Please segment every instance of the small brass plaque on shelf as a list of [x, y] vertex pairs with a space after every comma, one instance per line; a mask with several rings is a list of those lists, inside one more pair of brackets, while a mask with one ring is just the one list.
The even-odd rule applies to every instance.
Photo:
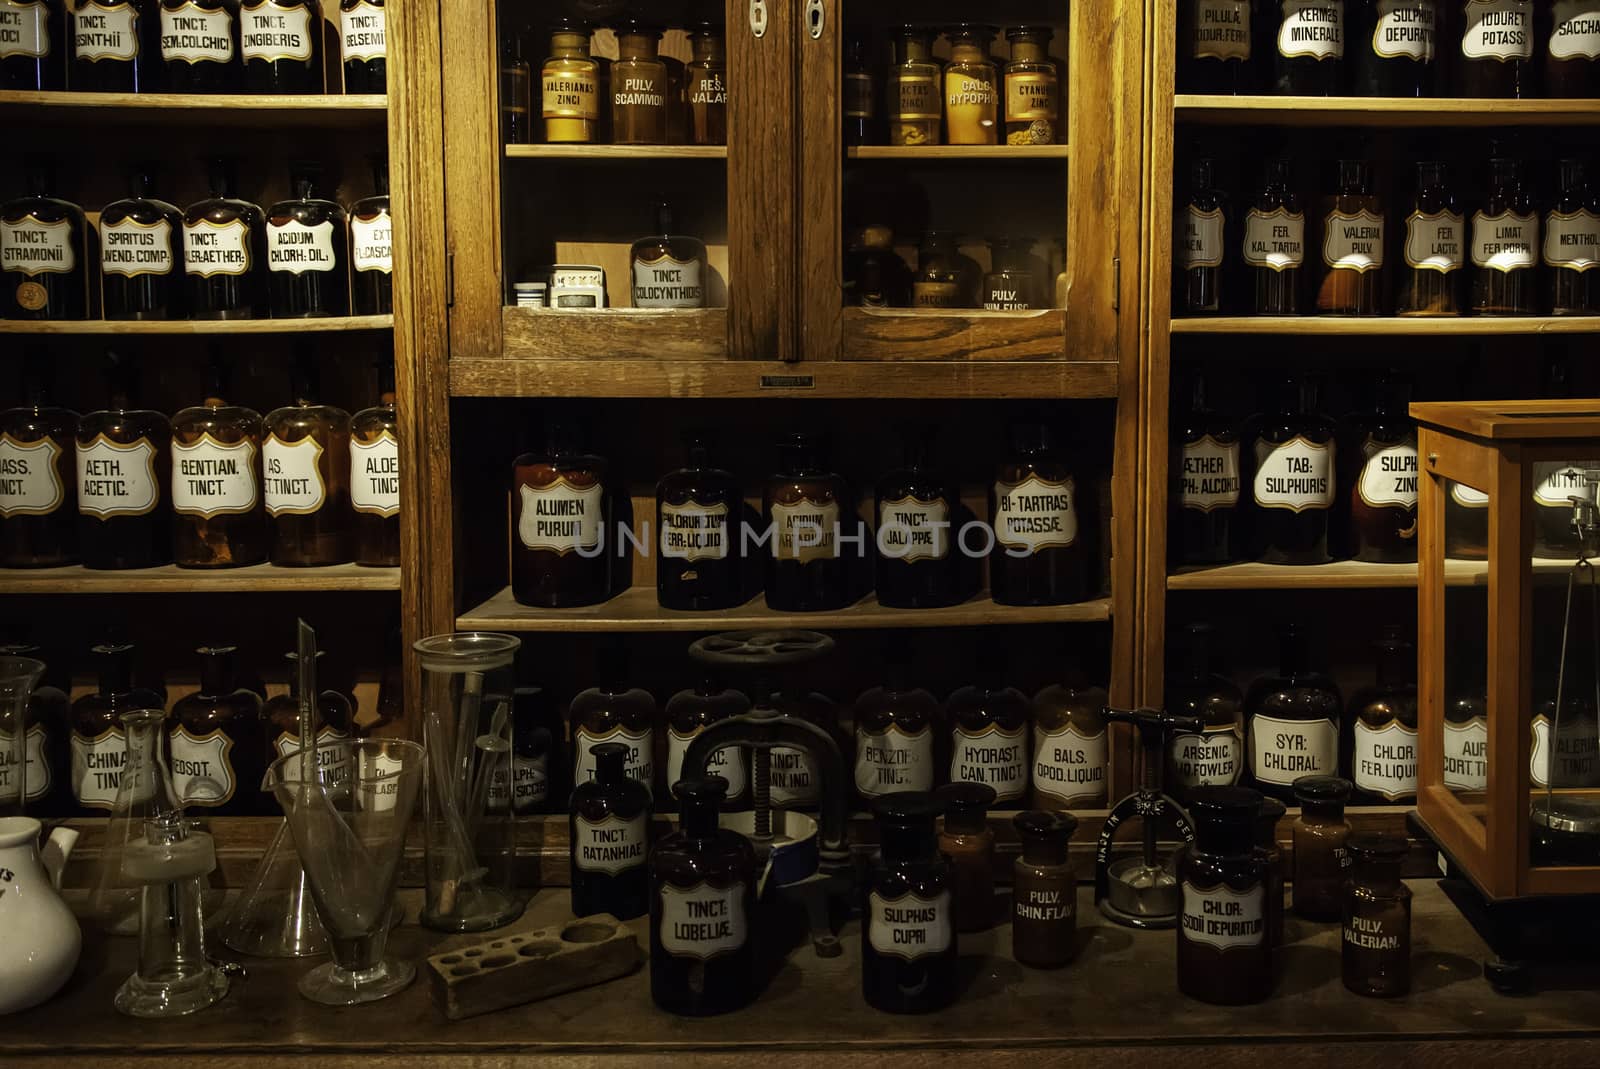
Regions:
[[796, 375], [760, 375], [760, 389], [814, 389], [816, 384], [814, 375]]

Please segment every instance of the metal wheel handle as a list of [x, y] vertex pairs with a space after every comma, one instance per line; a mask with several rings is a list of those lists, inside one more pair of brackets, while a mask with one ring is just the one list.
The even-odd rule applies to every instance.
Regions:
[[802, 663], [822, 657], [834, 648], [834, 639], [812, 630], [790, 630], [758, 631], [753, 630], [729, 632], [704, 637], [691, 644], [689, 651], [690, 657], [701, 663], [725, 666], [771, 667]]

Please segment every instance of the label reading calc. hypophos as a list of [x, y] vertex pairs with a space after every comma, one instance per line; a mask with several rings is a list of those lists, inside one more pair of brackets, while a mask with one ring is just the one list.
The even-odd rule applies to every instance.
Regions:
[[1190, 44], [1191, 55], [1197, 58], [1248, 61], [1251, 57], [1252, 45], [1251, 0], [1195, 0], [1193, 38]]
[[129, 216], [113, 223], [102, 223], [100, 228], [102, 273], [130, 277], [148, 274], [165, 275], [174, 269], [171, 225], [165, 217], [150, 223], [143, 223]]
[[385, 10], [383, 6], [362, 2], [349, 9], [341, 9], [339, 17], [341, 36], [342, 61], [383, 59], [386, 54], [386, 33]]
[[1506, 62], [1519, 59], [1530, 59], [1533, 53], [1533, 0], [1467, 0], [1462, 10], [1461, 23], [1463, 30], [1460, 53], [1470, 59]]
[[1412, 268], [1447, 273], [1460, 269], [1465, 263], [1465, 222], [1459, 214], [1447, 211], [1428, 213], [1415, 211], [1408, 216], [1404, 256], [1406, 264]]
[[68, 219], [46, 222], [27, 215], [19, 221], [0, 224], [0, 270], [34, 276], [39, 274], [68, 273], [76, 269], [77, 261], [72, 220]]
[[358, 272], [373, 271], [388, 274], [392, 273], [393, 257], [393, 234], [392, 219], [389, 211], [383, 210], [369, 217], [352, 216], [350, 221], [351, 233], [351, 257], [354, 270]]
[[1020, 725], [1013, 731], [1006, 731], [997, 724], [991, 724], [976, 733], [958, 727], [953, 733], [953, 749], [949, 781], [983, 783], [995, 789], [998, 803], [1018, 799], [1025, 793], [1028, 783], [1027, 725]]
[[629, 820], [613, 814], [597, 822], [591, 821], [579, 813], [574, 819], [573, 861], [576, 867], [583, 871], [614, 876], [645, 863], [647, 843], [647, 823], [645, 815], [641, 814]]
[[339, 268], [334, 247], [334, 224], [330, 219], [310, 226], [293, 219], [283, 223], [269, 223], [266, 228], [269, 269], [273, 272], [299, 275], [308, 272], [331, 272]]
[[132, 443], [114, 443], [102, 434], [86, 444], [80, 442], [77, 449], [78, 499], [79, 512], [106, 519], [118, 516], [138, 516], [152, 511], [160, 501], [160, 487], [155, 468], [156, 447], [149, 439], [141, 438]]
[[1103, 729], [1087, 735], [1070, 724], [1056, 731], [1035, 728], [1032, 783], [1035, 790], [1067, 806], [1087, 804], [1105, 798], [1108, 757], [1107, 732]]
[[953, 938], [953, 924], [950, 893], [944, 890], [932, 897], [923, 897], [909, 892], [893, 899], [886, 898], [875, 891], [870, 894], [867, 922], [869, 942], [875, 952], [911, 961], [944, 953], [950, 948]]
[[319, 511], [326, 502], [326, 486], [320, 470], [323, 447], [314, 438], [308, 437], [287, 443], [274, 434], [268, 436], [263, 446], [264, 500], [270, 515], [304, 515]]
[[1352, 759], [1352, 778], [1357, 789], [1395, 801], [1415, 795], [1417, 786], [1417, 731], [1394, 720], [1377, 729], [1361, 721], [1357, 721], [1354, 727], [1354, 743]]
[[1204, 944], [1222, 950], [1260, 946], [1265, 936], [1265, 894], [1260, 884], [1242, 893], [1222, 884], [1202, 888], [1185, 879], [1181, 888], [1182, 911], [1180, 935], [1187, 941]]
[[560, 475], [551, 484], [541, 487], [519, 486], [521, 508], [518, 523], [518, 537], [527, 548], [565, 554], [572, 552], [593, 550], [601, 544], [603, 515], [604, 488], [598, 481], [587, 486], [579, 486]]
[[1532, 268], [1537, 264], [1539, 245], [1539, 218], [1534, 214], [1520, 215], [1508, 211], [1496, 216], [1488, 216], [1479, 210], [1472, 217], [1472, 259], [1475, 266], [1506, 272]]
[[731, 536], [728, 505], [725, 501], [707, 506], [691, 500], [681, 504], [662, 502], [659, 511], [661, 555], [665, 558], [691, 562], [699, 560], [721, 560], [727, 558]]
[[1282, 207], [1268, 212], [1253, 209], [1246, 215], [1243, 255], [1247, 265], [1279, 271], [1300, 268], [1304, 260], [1305, 221], [1303, 212], [1291, 212]]
[[932, 728], [926, 727], [914, 733], [905, 731], [895, 724], [890, 724], [881, 732], [869, 732], [858, 728], [856, 735], [855, 785], [862, 796], [871, 797], [901, 791], [924, 791], [932, 789], [934, 768], [933, 763]]
[[373, 441], [352, 440], [350, 444], [351, 470], [351, 499], [354, 511], [387, 517], [396, 515], [400, 509], [398, 444], [393, 432], [385, 430]]
[[255, 4], [244, 3], [240, 10], [241, 53], [245, 61], [275, 62], [280, 60], [309, 61], [313, 54], [313, 13], [308, 5], [281, 5], [268, 0], [261, 0]]
[[1334, 497], [1333, 474], [1334, 452], [1333, 442], [1315, 443], [1302, 436], [1296, 436], [1285, 442], [1274, 443], [1261, 439], [1256, 442], [1257, 469], [1253, 481], [1253, 495], [1257, 507], [1283, 509], [1295, 512], [1330, 508]]
[[659, 891], [661, 905], [660, 936], [662, 950], [671, 955], [704, 961], [742, 949], [748, 938], [748, 923], [745, 914], [745, 883], [737, 882], [725, 889], [702, 883], [683, 890], [669, 882], [663, 882]]
[[171, 490], [173, 508], [177, 513], [204, 517], [246, 513], [254, 509], [259, 499], [259, 489], [256, 470], [256, 445], [248, 440], [225, 444], [204, 433], [193, 443], [173, 442]]
[[951, 522], [949, 503], [943, 498], [924, 499], [908, 495], [901, 498], [881, 501], [879, 505], [877, 542], [879, 551], [884, 557], [901, 561], [942, 560], [949, 555]]
[[1336, 771], [1338, 756], [1338, 730], [1330, 720], [1322, 719], [1309, 721], [1276, 718], [1257, 714], [1250, 721], [1251, 773], [1259, 782], [1288, 788], [1300, 776], [1332, 774]]
[[1193, 442], [1185, 443], [1182, 450], [1181, 501], [1183, 508], [1206, 512], [1221, 508], [1232, 508], [1237, 505], [1240, 493], [1239, 446], [1238, 441], [1222, 442], [1208, 434]]
[[1340, 59], [1344, 53], [1344, 20], [1345, 0], [1281, 0], [1281, 18], [1277, 45], [1279, 53], [1286, 58], [1307, 58], [1318, 61]]
[[1225, 214], [1221, 208], [1203, 210], [1192, 206], [1187, 207], [1179, 222], [1179, 264], [1185, 269], [1220, 266], [1223, 262]]
[[49, 437], [25, 444], [7, 434], [0, 434], [0, 517], [51, 514], [65, 501], [65, 487], [60, 476], [58, 462], [64, 452], [59, 444]]

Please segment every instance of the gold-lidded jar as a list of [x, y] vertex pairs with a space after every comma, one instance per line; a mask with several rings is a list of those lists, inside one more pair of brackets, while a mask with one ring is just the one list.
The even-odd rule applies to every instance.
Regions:
[[998, 141], [998, 70], [990, 55], [991, 44], [997, 32], [996, 27], [980, 24], [958, 24], [945, 32], [951, 47], [951, 57], [943, 72], [946, 137], [949, 145], [995, 145]]
[[562, 19], [551, 25], [550, 56], [544, 60], [541, 72], [541, 104], [546, 143], [592, 143], [598, 139], [601, 80], [598, 63], [590, 54], [590, 27], [579, 20]]
[[953, 308], [966, 306], [963, 272], [955, 234], [949, 231], [928, 230], [924, 233], [918, 256], [918, 270], [912, 285], [912, 305], [917, 308]]
[[941, 63], [933, 56], [932, 47], [935, 31], [924, 26], [906, 25], [893, 30], [895, 62], [889, 71], [886, 83], [886, 108], [888, 115], [888, 144], [914, 147], [940, 144], [941, 102]]
[[1059, 110], [1059, 91], [1057, 71], [1047, 52], [1053, 33], [1047, 26], [1020, 26], [1007, 30], [1005, 35], [1011, 47], [1011, 57], [1004, 69], [1004, 105], [1006, 145], [1055, 144], [1058, 140]]
[[669, 87], [667, 69], [658, 52], [662, 31], [657, 27], [639, 20], [627, 20], [616, 27], [619, 57], [611, 67], [611, 107], [613, 138], [615, 144], [667, 144]]

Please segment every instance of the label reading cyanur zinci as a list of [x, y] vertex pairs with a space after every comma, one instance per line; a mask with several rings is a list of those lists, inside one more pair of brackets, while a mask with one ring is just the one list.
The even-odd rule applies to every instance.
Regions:
[[953, 934], [950, 892], [943, 891], [932, 897], [923, 897], [910, 892], [889, 900], [875, 891], [870, 894], [867, 920], [869, 941], [874, 951], [912, 961], [946, 952], [951, 945]]
[[868, 797], [900, 791], [925, 791], [931, 789], [933, 778], [932, 729], [927, 727], [914, 733], [906, 731], [891, 723], [880, 734], [858, 729], [856, 735], [855, 783], [859, 792]]
[[1259, 782], [1288, 787], [1300, 776], [1318, 774], [1333, 774], [1337, 768], [1338, 730], [1330, 720], [1322, 719], [1312, 721], [1281, 719], [1257, 714], [1251, 719], [1250, 728], [1252, 774]]
[[1444, 725], [1443, 756], [1443, 781], [1446, 787], [1455, 790], [1471, 792], [1486, 790], [1487, 784], [1488, 745], [1486, 719], [1475, 717], [1460, 723], [1447, 720]]
[[882, 501], [879, 509], [878, 548], [884, 557], [908, 562], [922, 559], [943, 560], [948, 556], [950, 540], [950, 512], [948, 504], [942, 497], [926, 500], [910, 495], [902, 498]]
[[351, 256], [354, 270], [392, 273], [392, 220], [389, 211], [383, 210], [368, 218], [353, 215], [350, 220], [351, 234]]
[[269, 270], [299, 275], [306, 272], [330, 272], [338, 267], [333, 246], [334, 224], [330, 219], [310, 227], [294, 219], [281, 224], [269, 223], [266, 229]]
[[1551, 57], [1558, 60], [1587, 60], [1600, 59], [1600, 0], [1556, 0], [1548, 49]]
[[1417, 731], [1395, 720], [1378, 729], [1358, 720], [1354, 727], [1354, 746], [1352, 760], [1353, 781], [1357, 789], [1394, 801], [1415, 794], [1417, 783]]
[[1274, 443], [1261, 439], [1256, 442], [1257, 468], [1253, 482], [1254, 500], [1259, 507], [1284, 509], [1295, 512], [1330, 508], [1334, 498], [1333, 477], [1333, 442], [1317, 443], [1298, 435], [1284, 443]]
[[596, 762], [590, 748], [602, 743], [615, 742], [628, 745], [629, 751], [625, 763], [627, 775], [653, 792], [654, 772], [654, 756], [653, 731], [648, 728], [638, 733], [631, 733], [619, 726], [603, 734], [596, 734], [579, 727], [574, 733], [575, 754], [574, 783], [579, 784], [595, 780]]
[[48, 223], [28, 216], [16, 222], [9, 222], [0, 227], [0, 270], [32, 276], [47, 273], [67, 273], [76, 269], [76, 254], [72, 234], [72, 222], [68, 218]]
[[54, 512], [64, 502], [65, 490], [56, 464], [64, 451], [53, 439], [45, 438], [29, 443], [21, 443], [7, 434], [0, 434], [0, 516], [45, 515]]
[[562, 554], [580, 550], [588, 551], [600, 545], [602, 534], [603, 486], [598, 483], [583, 487], [576, 486], [563, 475], [544, 487], [520, 486], [521, 510], [518, 525], [519, 539], [530, 549], [551, 551]]
[[173, 268], [171, 224], [164, 217], [152, 223], [143, 223], [130, 217], [112, 223], [102, 223], [100, 229], [102, 270], [104, 274], [115, 274], [131, 277], [144, 274], [168, 274]]
[[128, 444], [112, 442], [103, 435], [98, 435], [90, 444], [78, 444], [77, 455], [79, 512], [103, 518], [143, 515], [155, 508], [159, 501], [159, 485], [154, 464], [157, 448], [148, 439], [142, 438]]
[[140, 44], [137, 32], [137, 11], [133, 4], [105, 5], [93, 0], [77, 4], [73, 11], [74, 37], [74, 54], [77, 59], [90, 61], [113, 60], [125, 61], [133, 59], [138, 55]]
[[1182, 268], [1219, 267], [1223, 261], [1225, 214], [1221, 208], [1204, 210], [1189, 205], [1181, 221], [1181, 231], [1179, 243], [1179, 260]]
[[1401, 58], [1421, 62], [1431, 62], [1435, 53], [1436, 13], [1434, 0], [1378, 0], [1378, 10], [1371, 44], [1374, 54], [1387, 58]]
[[1189, 941], [1205, 944], [1224, 951], [1236, 947], [1252, 947], [1261, 945], [1265, 932], [1265, 897], [1263, 888], [1258, 885], [1242, 893], [1222, 884], [1202, 888], [1185, 879], [1181, 891], [1182, 906], [1181, 935]]
[[1506, 61], [1531, 58], [1533, 51], [1532, 18], [1533, 0], [1468, 0], [1463, 10], [1462, 23], [1464, 30], [1461, 46], [1462, 55], [1468, 58]]
[[237, 784], [229, 756], [234, 742], [219, 729], [198, 737], [180, 725], [169, 738], [169, 751], [172, 790], [180, 803], [215, 806], [226, 803], [233, 797]]
[[192, 64], [204, 62], [229, 63], [234, 55], [232, 16], [226, 8], [205, 9], [190, 1], [175, 9], [162, 6], [160, 15], [161, 29], [160, 39], [161, 53], [164, 60], [186, 62]]
[[1362, 446], [1365, 459], [1358, 481], [1358, 491], [1363, 502], [1372, 507], [1416, 508], [1418, 494], [1418, 459], [1415, 439], [1387, 445], [1369, 440]]
[[185, 224], [184, 241], [185, 269], [188, 274], [203, 277], [246, 274], [251, 267], [250, 233], [246, 223], [238, 219], [223, 223], [215, 223], [205, 218]]
[[1506, 272], [1534, 267], [1537, 261], [1539, 218], [1534, 214], [1520, 215], [1508, 211], [1496, 216], [1488, 216], [1479, 210], [1472, 217], [1472, 259], [1476, 266]]
[[1246, 215], [1243, 253], [1246, 263], [1254, 267], [1262, 267], [1276, 271], [1299, 268], [1304, 262], [1304, 237], [1305, 223], [1303, 213], [1279, 208], [1269, 212], [1253, 209]]
[[1248, 60], [1252, 53], [1251, 0], [1196, 0], [1191, 54], [1195, 57], [1225, 60]]
[[702, 883], [683, 890], [669, 882], [663, 882], [660, 889], [661, 909], [660, 937], [663, 950], [669, 954], [704, 961], [741, 948], [746, 942], [748, 930], [744, 907], [745, 886], [741, 881], [726, 888], [718, 888]]
[[837, 556], [837, 539], [841, 508], [835, 500], [817, 503], [803, 497], [793, 504], [774, 504], [771, 508], [772, 520], [775, 530], [771, 543], [773, 556], [779, 560], [806, 562], [821, 559], [830, 559]]
[[1407, 219], [1407, 228], [1404, 256], [1405, 262], [1412, 268], [1447, 273], [1460, 269], [1464, 264], [1464, 244], [1465, 226], [1463, 218], [1459, 214], [1451, 212], [1423, 213], [1414, 211]]
[[1282, 19], [1278, 36], [1278, 50], [1283, 57], [1304, 57], [1316, 60], [1337, 59], [1344, 55], [1344, 14], [1345, 0], [1281, 0]]
[[987, 784], [995, 789], [998, 802], [1021, 798], [1027, 786], [1028, 775], [1026, 725], [1020, 725], [1013, 731], [1006, 731], [997, 724], [990, 724], [975, 734], [958, 727], [953, 734], [954, 743], [950, 774], [950, 782], [973, 782]]
[[1384, 252], [1384, 221], [1382, 215], [1365, 210], [1351, 213], [1335, 212], [1329, 214], [1325, 220], [1323, 253], [1324, 263], [1331, 269], [1350, 270], [1362, 273], [1382, 268]]
[[1206, 512], [1219, 508], [1231, 508], [1237, 505], [1241, 487], [1238, 441], [1222, 442], [1207, 434], [1193, 442], [1184, 443], [1182, 454], [1181, 499], [1183, 508]]
[[1552, 212], [1547, 216], [1543, 246], [1543, 260], [1546, 265], [1584, 273], [1600, 264], [1600, 214], [1585, 209], [1572, 213]]
[[179, 513], [207, 517], [248, 512], [255, 508], [259, 496], [255, 465], [256, 445], [248, 440], [225, 444], [218, 441], [209, 434], [203, 434], [193, 443], [172, 442], [171, 492], [174, 510]]
[[1070, 477], [1058, 482], [1047, 480], [1035, 474], [1017, 483], [995, 482], [993, 490], [995, 503], [994, 532], [996, 540], [1010, 556], [1028, 556], [1046, 548], [1071, 546], [1077, 539], [1077, 516], [1074, 501], [1075, 483]]
[[254, 5], [246, 3], [241, 6], [241, 52], [244, 59], [271, 62], [281, 60], [307, 61], [313, 56], [312, 11], [305, 5], [287, 6], [279, 5], [267, 0], [261, 0]]
[[1241, 769], [1242, 741], [1237, 729], [1229, 727], [1209, 728], [1201, 734], [1186, 733], [1173, 735], [1170, 746], [1171, 762], [1179, 783], [1185, 788], [1212, 785], [1230, 786], [1236, 783]]
[[1107, 735], [1103, 728], [1093, 734], [1084, 734], [1071, 724], [1052, 732], [1035, 727], [1032, 781], [1034, 789], [1069, 806], [1106, 797]]
[[49, 56], [51, 49], [51, 36], [49, 32], [49, 14], [44, 0], [0, 0], [0, 59], [15, 56], [37, 59]]
[[326, 487], [320, 471], [320, 460], [324, 449], [314, 438], [308, 437], [286, 443], [274, 434], [268, 436], [263, 446], [264, 498], [268, 512], [274, 516], [282, 514], [300, 515], [314, 513], [322, 508], [326, 500]]
[[385, 57], [386, 41], [385, 8], [365, 2], [340, 11], [341, 47], [343, 61], [380, 59]]
[[660, 508], [660, 549], [663, 557], [691, 562], [702, 559], [719, 560], [727, 557], [730, 539], [729, 510], [725, 501], [712, 505], [703, 505], [691, 500], [681, 505], [663, 502]]
[[613, 814], [596, 823], [579, 814], [574, 817], [574, 858], [576, 866], [583, 871], [600, 873], [613, 876], [645, 863], [647, 836], [646, 817], [642, 814], [629, 820]]
[[387, 517], [395, 515], [399, 512], [399, 473], [398, 444], [392, 432], [385, 430], [373, 441], [352, 440], [350, 444], [351, 470], [351, 499], [355, 511]]

